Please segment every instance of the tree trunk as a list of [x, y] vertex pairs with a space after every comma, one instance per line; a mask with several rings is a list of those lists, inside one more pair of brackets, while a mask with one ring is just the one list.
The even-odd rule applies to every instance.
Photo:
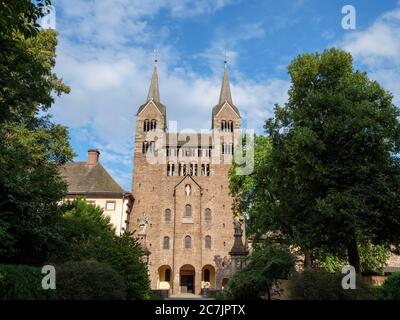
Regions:
[[312, 254], [311, 250], [307, 249], [305, 249], [304, 252], [304, 269], [308, 268], [312, 268]]
[[360, 258], [357, 243], [355, 236], [349, 243], [347, 247], [348, 258], [349, 264], [355, 268], [356, 273], [360, 273], [361, 272], [360, 263]]
[[267, 293], [268, 301], [272, 300], [271, 299], [271, 294], [269, 286], [267, 289]]

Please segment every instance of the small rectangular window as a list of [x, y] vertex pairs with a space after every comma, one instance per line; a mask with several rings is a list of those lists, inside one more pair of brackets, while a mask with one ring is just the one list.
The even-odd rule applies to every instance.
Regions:
[[105, 210], [108, 211], [115, 211], [116, 207], [116, 202], [114, 201], [108, 201], [106, 202], [106, 206]]

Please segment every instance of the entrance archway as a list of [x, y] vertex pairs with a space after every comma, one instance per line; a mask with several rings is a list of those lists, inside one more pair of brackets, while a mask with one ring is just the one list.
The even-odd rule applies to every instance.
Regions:
[[172, 275], [171, 272], [171, 267], [168, 265], [163, 265], [159, 267], [158, 272], [159, 279], [158, 284], [158, 289], [167, 289], [169, 290], [171, 286]]
[[183, 293], [194, 293], [195, 291], [195, 269], [192, 265], [186, 264], [187, 265], [183, 265], [180, 269], [180, 292]]
[[215, 270], [214, 266], [210, 265], [205, 265], [202, 269], [202, 280], [201, 285], [202, 283], [202, 288], [214, 288], [216, 287], [216, 283]]

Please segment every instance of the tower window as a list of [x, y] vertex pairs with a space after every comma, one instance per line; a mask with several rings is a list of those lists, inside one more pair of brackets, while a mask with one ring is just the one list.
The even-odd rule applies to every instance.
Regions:
[[155, 131], [156, 129], [157, 121], [154, 119], [152, 119], [150, 123], [150, 129], [151, 131]]
[[206, 237], [205, 235], [205, 248], [210, 249], [211, 249], [211, 236], [207, 235]]
[[192, 176], [196, 176], [197, 174], [197, 172], [198, 164], [194, 163], [190, 163], [189, 168], [189, 175]]
[[167, 164], [167, 176], [173, 176], [174, 174], [175, 164], [171, 162]]
[[233, 121], [229, 120], [231, 121], [228, 121], [227, 126], [227, 128], [228, 126], [227, 131], [232, 132], [233, 132]]
[[179, 175], [181, 176], [185, 176], [186, 174], [186, 164], [184, 163], [180, 163], [179, 166]]
[[192, 217], [192, 206], [190, 204], [186, 204], [185, 208], [185, 212], [184, 216], [187, 217]]
[[143, 141], [142, 148], [142, 153], [153, 152], [154, 150], [154, 143], [152, 140], [151, 142], [145, 141], [144, 143]]
[[163, 239], [163, 249], [169, 249], [170, 245], [170, 238], [167, 236], [166, 235]]
[[171, 221], [171, 211], [170, 209], [166, 209], [164, 215], [164, 221], [168, 223]]
[[203, 163], [202, 166], [202, 176], [210, 176], [210, 165], [207, 163]]
[[189, 235], [185, 236], [184, 243], [185, 250], [186, 249], [190, 249], [192, 246], [192, 240], [190, 236]]
[[223, 120], [221, 122], [221, 131], [225, 131], [226, 129], [226, 122], [227, 121]]
[[144, 127], [143, 125], [144, 132], [148, 132], [150, 129], [150, 123], [148, 119], [147, 119], [145, 120], [144, 121]]
[[211, 209], [207, 208], [206, 208], [204, 213], [204, 217], [206, 222], [210, 222], [212, 218], [211, 211]]

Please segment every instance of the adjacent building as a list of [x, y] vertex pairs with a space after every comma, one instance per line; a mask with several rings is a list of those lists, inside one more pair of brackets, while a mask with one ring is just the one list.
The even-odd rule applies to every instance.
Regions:
[[129, 219], [129, 215], [131, 211], [133, 203], [133, 197], [131, 193], [124, 191], [99, 162], [100, 155], [100, 151], [96, 149], [90, 149], [88, 153], [87, 161], [83, 162], [73, 162], [65, 164], [61, 173], [68, 186], [68, 193], [64, 200], [71, 200], [79, 197], [85, 198], [87, 202], [92, 203], [103, 209], [105, 214], [110, 218], [111, 222], [114, 226], [117, 234], [121, 234], [128, 229]]

